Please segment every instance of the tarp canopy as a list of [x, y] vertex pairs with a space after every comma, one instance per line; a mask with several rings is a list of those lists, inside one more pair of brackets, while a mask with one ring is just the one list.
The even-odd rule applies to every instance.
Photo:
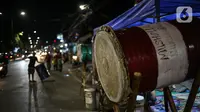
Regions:
[[[160, 13], [160, 21], [165, 21], [172, 20], [176, 19], [176, 11], [177, 7], [182, 6], [188, 6], [192, 8], [193, 12], [193, 16], [195, 16], [200, 17], [200, 0], [161, 0], [157, 2], [158, 1], [156, 0], [143, 0], [138, 4], [127, 11], [111, 21], [104, 25], [112, 26], [111, 27], [115, 30], [117, 30], [122, 28], [126, 28], [134, 26], [138, 26], [146, 24], [150, 24], [155, 22], [155, 18], [156, 11], [159, 11]], [[98, 28], [97, 28], [93, 30], [95, 33]], [[157, 3], [159, 4], [161, 4], [156, 6]]]

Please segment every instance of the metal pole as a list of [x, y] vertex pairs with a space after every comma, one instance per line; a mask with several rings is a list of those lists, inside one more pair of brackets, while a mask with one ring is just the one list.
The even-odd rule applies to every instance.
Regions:
[[155, 22], [160, 22], [160, 0], [155, 0], [156, 13], [156, 19], [157, 21]]
[[4, 46], [2, 40], [3, 42], [3, 15], [1, 15], [1, 20], [2, 18], [1, 25], [1, 36], [0, 40], [1, 46], [0, 46], [2, 51], [4, 51]]
[[14, 38], [13, 34], [14, 30], [13, 25], [13, 18], [11, 16], [11, 38], [13, 39]]
[[[173, 98], [170, 90], [169, 87], [165, 87], [164, 90], [164, 96], [167, 97], [167, 101], [164, 102], [167, 103], [169, 102], [169, 106], [170, 106], [172, 112], [177, 112], [177, 111]], [[166, 111], [170, 110], [168, 109], [168, 105], [167, 104], [165, 105], [167, 110]]]
[[200, 69], [199, 69], [197, 74], [196, 75], [195, 79], [194, 79], [190, 93], [185, 107], [184, 112], [190, 112], [194, 103], [198, 90], [198, 89], [200, 85]]
[[168, 103], [169, 99], [168, 101], [168, 97], [165, 91], [164, 94], [164, 98], [165, 110], [167, 112], [169, 112]]
[[4, 30], [3, 32], [3, 15], [0, 16], [2, 16], [1, 19], [2, 19], [1, 24], [2, 22], [1, 29], [1, 37], [2, 39], [4, 35], [3, 34]]

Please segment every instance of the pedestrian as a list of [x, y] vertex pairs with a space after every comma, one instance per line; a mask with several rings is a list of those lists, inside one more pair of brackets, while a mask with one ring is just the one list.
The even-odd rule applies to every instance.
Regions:
[[57, 70], [57, 65], [58, 67], [57, 60], [57, 53], [53, 58], [52, 63], [54, 67], [54, 70]]
[[30, 59], [28, 67], [29, 83], [31, 81], [30, 78], [32, 74], [32, 81], [34, 81], [35, 65], [36, 60], [39, 64], [40, 63], [35, 55], [35, 54], [34, 52], [32, 57], [31, 55], [29, 58]]
[[58, 69], [61, 73], [62, 72], [63, 62], [62, 58], [62, 54], [59, 52], [57, 55], [57, 59], [58, 63], [57, 61], [58, 65]]
[[48, 53], [45, 60], [46, 60], [48, 70], [50, 71], [51, 69], [51, 65], [52, 57], [50, 53]]

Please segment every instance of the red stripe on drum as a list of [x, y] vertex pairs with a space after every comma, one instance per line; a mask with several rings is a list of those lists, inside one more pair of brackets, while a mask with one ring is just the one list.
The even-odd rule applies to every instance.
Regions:
[[[122, 47], [123, 51], [125, 55], [125, 60], [126, 58], [128, 69], [129, 69], [130, 79], [132, 79], [134, 72], [140, 72], [142, 73], [142, 77], [139, 89], [140, 92], [147, 91], [149, 91], [155, 89], [157, 84], [158, 70], [158, 64], [156, 56], [156, 52], [154, 47], [149, 37], [146, 33], [145, 31], [140, 28], [136, 27], [133, 27], [129, 29], [115, 31], [116, 34]], [[132, 83], [132, 80], [130, 80], [131, 81]], [[135, 87], [130, 87], [133, 88]]]
[[181, 33], [175, 26], [169, 23], [165, 22], [161, 22], [161, 23], [154, 24], [142, 26], [139, 28], [141, 28], [147, 33], [153, 44], [156, 51], [158, 63], [158, 73], [157, 84], [156, 88], [164, 87], [169, 85], [171, 84], [178, 83], [184, 81], [185, 78], [188, 72], [188, 68], [189, 64], [188, 60], [187, 49]]

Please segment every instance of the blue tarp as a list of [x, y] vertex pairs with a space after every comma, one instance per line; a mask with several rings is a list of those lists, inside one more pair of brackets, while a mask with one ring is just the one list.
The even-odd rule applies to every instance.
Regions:
[[[163, 17], [161, 17], [161, 21], [165, 21], [177, 19], [176, 18], [175, 12], [176, 14], [176, 8], [180, 6], [189, 6], [192, 8], [193, 12], [193, 16], [197, 16], [200, 17], [200, 0], [160, 0], [160, 9], [156, 9], [155, 2], [155, 0], [144, 0], [138, 4], [116, 18], [104, 25], [106, 25], [111, 26], [114, 30], [123, 29], [121, 28], [126, 28], [134, 26], [138, 26], [155, 22], [155, 20], [153, 17], [153, 16], [155, 17], [155, 14], [156, 10], [160, 10], [160, 15], [163, 15]], [[95, 31], [94, 32], [98, 29], [97, 28], [93, 30]]]

